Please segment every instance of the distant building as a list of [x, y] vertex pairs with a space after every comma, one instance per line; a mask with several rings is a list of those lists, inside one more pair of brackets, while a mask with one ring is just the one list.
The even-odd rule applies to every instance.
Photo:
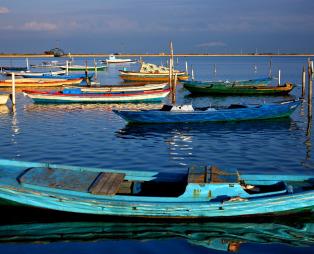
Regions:
[[50, 55], [54, 55], [54, 57], [60, 57], [66, 54], [64, 52], [62, 49], [58, 48], [54, 48], [48, 51], [46, 51], [43, 53]]

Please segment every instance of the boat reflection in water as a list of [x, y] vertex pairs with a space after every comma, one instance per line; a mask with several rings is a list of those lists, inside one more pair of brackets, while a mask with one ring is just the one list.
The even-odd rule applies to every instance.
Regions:
[[4, 212], [8, 211], [8, 216], [2, 218], [0, 222], [0, 243], [19, 242], [39, 243], [48, 242], [63, 242], [68, 241], [82, 242], [100, 240], [140, 240], [183, 239], [191, 244], [205, 247], [211, 249], [227, 251], [238, 251], [241, 245], [248, 243], [259, 244], [273, 244], [282, 243], [294, 246], [306, 246], [313, 245], [314, 241], [314, 215], [306, 215], [292, 218], [288, 217], [281, 218], [276, 220], [268, 217], [261, 219], [257, 222], [247, 222], [247, 220], [237, 221], [222, 221], [210, 222], [204, 221], [192, 222], [148, 220], [140, 221], [125, 219], [106, 218], [72, 215], [67, 214], [43, 211], [39, 209], [26, 209], [21, 212], [20, 208], [1, 208]]
[[266, 132], [266, 131], [279, 133], [282, 132], [287, 132], [298, 128], [297, 124], [290, 118], [283, 118], [279, 119], [265, 120], [255, 121], [233, 122], [211, 123], [181, 123], [161, 124], [144, 124], [140, 125], [134, 124], [128, 124], [123, 128], [116, 132], [117, 137], [122, 138], [126, 138], [152, 136], [150, 135], [156, 136], [156, 134], [171, 134], [179, 132], [184, 134], [203, 133], [207, 135], [211, 135], [218, 136], [222, 134], [226, 134], [236, 132], [240, 135], [243, 134], [253, 133], [256, 134]]

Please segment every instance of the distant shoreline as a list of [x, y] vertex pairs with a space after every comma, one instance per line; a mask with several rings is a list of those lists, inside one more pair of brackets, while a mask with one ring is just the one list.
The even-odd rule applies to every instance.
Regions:
[[[251, 53], [249, 54], [174, 54], [175, 57], [289, 57], [293, 56], [300, 57], [313, 57], [314, 53], [294, 53], [280, 54], [258, 53]], [[29, 57], [30, 58], [54, 58], [54, 55], [42, 54], [6, 54], [2, 53], [4, 54], [0, 54], [0, 58], [25, 58]], [[169, 54], [161, 53], [157, 54], [120, 54], [116, 57], [169, 57]], [[111, 54], [98, 54], [94, 53], [96, 54], [77, 54], [65, 55], [59, 58], [72, 57], [107, 57]]]

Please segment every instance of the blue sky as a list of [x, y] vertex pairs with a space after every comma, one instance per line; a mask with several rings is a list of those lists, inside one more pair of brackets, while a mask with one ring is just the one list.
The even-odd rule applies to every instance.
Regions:
[[17, 53], [39, 53], [54, 47], [61, 47], [68, 53], [104, 53], [119, 52], [142, 53], [155, 53], [167, 51], [169, 40], [173, 41], [176, 53], [220, 53], [261, 52], [308, 52], [313, 53], [314, 39], [314, 0], [308, 0], [160, 0], [156, 1], [142, 0], [55, 0], [51, 1], [43, 0], [0, 0], [0, 52]]

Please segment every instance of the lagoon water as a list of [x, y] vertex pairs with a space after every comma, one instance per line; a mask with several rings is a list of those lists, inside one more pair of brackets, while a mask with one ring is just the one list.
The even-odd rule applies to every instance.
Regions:
[[[14, 109], [10, 106], [0, 106], [0, 158], [10, 159], [118, 169], [145, 170], [154, 170], [165, 172], [186, 173], [189, 166], [214, 164], [224, 169], [238, 169], [242, 172], [250, 172], [272, 174], [294, 173], [299, 174], [313, 172], [314, 166], [311, 132], [308, 131], [307, 110], [306, 102], [288, 119], [234, 123], [199, 124], [143, 125], [129, 125], [110, 110], [114, 108], [153, 108], [160, 107], [162, 103], [116, 104], [79, 104], [53, 105], [35, 104], [21, 93], [17, 93], [17, 104]], [[105, 252], [116, 253], [173, 253], [177, 252], [192, 253], [221, 253], [234, 245], [239, 249], [239, 253], [280, 253], [314, 253], [314, 218], [294, 218], [294, 220], [253, 222], [220, 222], [188, 223], [184, 224], [176, 223], [156, 225], [148, 223], [141, 224], [129, 222], [105, 222], [99, 217], [92, 224], [77, 218], [80, 224], [66, 221], [45, 223], [32, 218], [30, 224], [17, 219], [9, 223], [5, 221], [0, 225], [0, 253], [101, 253]], [[175, 59], [177, 69], [185, 69], [185, 60], [194, 69], [195, 79], [206, 80], [226, 80], [245, 79], [268, 76], [270, 57], [247, 57], [195, 57]], [[308, 59], [301, 57], [272, 57], [272, 73], [275, 77], [281, 69], [281, 83], [290, 82], [298, 84], [289, 96], [254, 97], [236, 96], [230, 97], [192, 96], [179, 84], [177, 90], [177, 104], [190, 103], [199, 106], [239, 103], [251, 104], [278, 101], [299, 97], [301, 93], [301, 72]], [[114, 65], [102, 72], [98, 72], [98, 80], [103, 84], [116, 84], [121, 82], [118, 76], [118, 70], [124, 67], [130, 69], [138, 67], [137, 63], [121, 66]], [[0, 65], [25, 65], [25, 59], [0, 59]], [[144, 61], [165, 65], [167, 58], [145, 58]], [[30, 63], [40, 63], [43, 59], [30, 59]], [[83, 64], [86, 59], [75, 59], [76, 63]], [[4, 239], [11, 234], [15, 234], [16, 238]], [[91, 65], [94, 59], [87, 59]], [[42, 245], [41, 240], [49, 242]]]

